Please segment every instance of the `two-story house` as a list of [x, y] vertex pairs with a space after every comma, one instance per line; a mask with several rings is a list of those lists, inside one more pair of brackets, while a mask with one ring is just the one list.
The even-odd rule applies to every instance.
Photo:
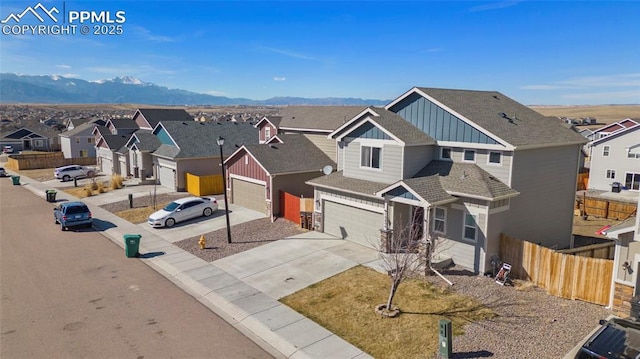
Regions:
[[490, 270], [492, 257], [498, 255], [499, 235], [503, 233], [549, 247], [566, 248], [571, 245], [572, 221], [580, 149], [586, 139], [563, 125], [561, 120], [546, 117], [498, 92], [423, 88], [415, 87], [382, 108], [368, 108], [328, 135], [337, 142], [337, 172], [308, 181], [315, 189], [315, 229], [383, 250], [389, 250], [389, 238], [408, 226], [416, 227], [426, 242], [427, 236], [436, 244], [435, 252], [468, 269], [481, 273]]
[[640, 123], [630, 124], [630, 120], [626, 122], [630, 126], [618, 126], [617, 130], [607, 134], [592, 141], [589, 144], [591, 155], [591, 161], [589, 177], [589, 189], [609, 191], [629, 190], [634, 191], [640, 190]]
[[68, 159], [75, 158], [96, 157], [95, 136], [93, 132], [96, 126], [104, 126], [106, 121], [99, 119], [95, 119], [80, 124], [71, 126], [71, 122], [70, 121], [66, 131], [59, 134], [61, 147], [64, 157]]

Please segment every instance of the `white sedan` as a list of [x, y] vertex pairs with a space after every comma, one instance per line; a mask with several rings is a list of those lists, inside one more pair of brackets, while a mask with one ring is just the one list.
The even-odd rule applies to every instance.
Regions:
[[215, 198], [201, 197], [189, 197], [185, 198], [179, 199], [170, 203], [162, 209], [150, 215], [147, 222], [153, 227], [172, 227], [175, 223], [202, 216], [208, 217], [212, 215], [212, 213], [218, 209], [218, 204]]

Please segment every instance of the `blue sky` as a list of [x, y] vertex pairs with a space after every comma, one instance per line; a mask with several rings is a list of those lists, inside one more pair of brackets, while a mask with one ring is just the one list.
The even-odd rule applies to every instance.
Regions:
[[[640, 1], [394, 1], [179, 1], [40, 1], [48, 10], [55, 6], [67, 18], [70, 11], [109, 12], [112, 21], [117, 11], [124, 11], [125, 21], [120, 24], [94, 21], [79, 23], [76, 35], [30, 35], [0, 34], [0, 71], [33, 75], [58, 74], [92, 81], [128, 75], [166, 87], [224, 96], [263, 99], [280, 96], [321, 97], [355, 97], [373, 99], [393, 99], [415, 86], [499, 91], [528, 105], [640, 104]], [[0, 7], [0, 20], [22, 12], [29, 6], [35, 6], [39, 0], [3, 1]], [[79, 27], [85, 23], [93, 30], [95, 25], [121, 25], [122, 35], [79, 34]], [[39, 23], [27, 13], [20, 24]], [[5, 25], [17, 25], [11, 19]]]

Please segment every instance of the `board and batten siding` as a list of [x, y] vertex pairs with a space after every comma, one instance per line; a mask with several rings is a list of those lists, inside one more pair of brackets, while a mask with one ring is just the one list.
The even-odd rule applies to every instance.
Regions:
[[419, 171], [423, 168], [434, 158], [433, 154], [434, 150], [434, 146], [430, 145], [426, 145], [422, 146], [404, 146], [404, 158], [403, 179], [411, 178]]
[[344, 152], [346, 144], [344, 141], [340, 141], [336, 143], [337, 158], [336, 162], [337, 166], [337, 170], [339, 171], [344, 169]]
[[409, 122], [433, 138], [439, 141], [447, 141], [488, 144], [499, 144], [496, 140], [488, 136], [439, 106], [423, 97], [419, 94], [413, 93], [397, 103], [389, 109], [396, 113]]
[[572, 230], [580, 146], [576, 145], [560, 146], [514, 151], [511, 187], [521, 193], [510, 200], [509, 216], [504, 234], [551, 248], [569, 248]]
[[230, 163], [227, 163], [227, 167], [229, 175], [238, 175], [244, 177], [255, 179], [261, 181], [267, 182], [268, 176], [262, 167], [255, 161], [253, 157], [245, 153], [236, 155], [236, 160]]
[[344, 160], [344, 175], [348, 177], [377, 182], [384, 183], [393, 183], [401, 179], [402, 171], [402, 147], [390, 141], [381, 141], [378, 143], [382, 144], [381, 159], [381, 169], [361, 168], [360, 164], [361, 158], [361, 144], [358, 139], [350, 141], [346, 141]]

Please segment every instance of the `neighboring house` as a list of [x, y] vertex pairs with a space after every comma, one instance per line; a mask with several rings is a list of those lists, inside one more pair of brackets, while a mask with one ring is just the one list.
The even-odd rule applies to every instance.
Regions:
[[277, 134], [288, 134], [295, 133], [302, 134], [334, 161], [336, 161], [336, 151], [335, 140], [329, 138], [326, 136], [362, 111], [366, 107], [362, 106], [290, 106], [282, 108], [278, 116], [269, 116], [260, 120], [256, 125], [260, 132], [260, 141], [266, 141], [271, 136]]
[[123, 147], [130, 136], [129, 134], [122, 135], [114, 134], [101, 134], [98, 132], [99, 136], [96, 142], [96, 148], [97, 166], [102, 173], [108, 176], [115, 174], [119, 174], [123, 176], [127, 176], [127, 169], [121, 167], [119, 150]]
[[[605, 236], [616, 240], [616, 245], [614, 261], [614, 268], [611, 299], [611, 304], [615, 312], [622, 316], [628, 315], [632, 297], [640, 295], [640, 277], [638, 274], [640, 271], [640, 217], [636, 210], [636, 215], [627, 219], [605, 231]], [[640, 208], [640, 191], [638, 194], [638, 208]]]
[[20, 151], [50, 151], [55, 150], [60, 147], [57, 133], [50, 130], [42, 129], [36, 131], [25, 127], [6, 133], [0, 134], [0, 146], [11, 145], [16, 153]]
[[162, 121], [156, 126], [152, 133], [157, 137], [161, 144], [152, 154], [153, 163], [157, 168], [157, 176], [161, 185], [179, 191], [184, 191], [186, 186], [185, 181], [186, 173], [202, 176], [207, 175], [221, 174], [220, 150], [216, 140], [221, 136], [225, 139], [223, 147], [223, 159], [234, 153], [237, 149], [244, 145], [258, 144], [258, 130], [249, 122], [232, 122]]
[[107, 123], [103, 120], [93, 120], [73, 127], [73, 128], [64, 132], [59, 134], [60, 139], [61, 149], [65, 158], [75, 158], [96, 157], [95, 136], [93, 132], [96, 126], [103, 126]]
[[116, 135], [125, 135], [130, 134], [134, 132], [140, 128], [138, 124], [134, 120], [130, 119], [110, 119], [106, 122], [105, 126], [111, 134]]
[[395, 232], [412, 225], [426, 239], [427, 234], [438, 242], [436, 250], [441, 257], [449, 257], [458, 265], [480, 273], [491, 270], [491, 259], [498, 254], [500, 232], [552, 248], [567, 248], [571, 245], [572, 223], [580, 149], [587, 139], [565, 127], [560, 119], [548, 118], [498, 92], [421, 88], [415, 87], [399, 97], [384, 108], [368, 108], [328, 135], [337, 142], [337, 172], [306, 182], [315, 188], [315, 229], [386, 251], [390, 250], [388, 238]]
[[615, 189], [611, 186], [615, 183], [620, 183], [623, 189], [635, 191], [640, 190], [640, 124], [636, 123], [627, 127], [621, 127], [616, 131], [589, 143], [591, 158], [589, 178], [589, 189], [610, 191]]
[[228, 183], [228, 190], [232, 203], [264, 213], [273, 220], [276, 215], [282, 215], [279, 191], [287, 192], [298, 196], [312, 198], [314, 193], [313, 188], [304, 182], [322, 175], [322, 169], [329, 165], [335, 168], [335, 162], [317, 147], [306, 137], [301, 134], [282, 134], [270, 137], [270, 141], [264, 144], [244, 145], [224, 161], [227, 171]]
[[182, 109], [137, 109], [132, 119], [137, 125], [141, 129], [153, 130], [159, 122], [174, 121], [194, 121], [194, 118]]

